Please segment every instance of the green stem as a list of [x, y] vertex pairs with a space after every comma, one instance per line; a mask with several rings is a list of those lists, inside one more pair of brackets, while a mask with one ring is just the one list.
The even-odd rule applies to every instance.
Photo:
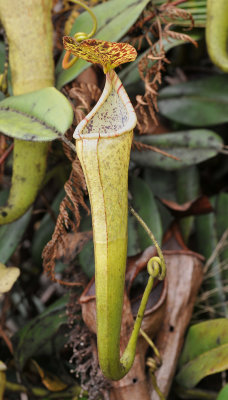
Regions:
[[48, 143], [41, 143], [27, 142], [20, 140], [15, 140], [14, 144], [13, 163], [13, 169], [12, 184], [8, 200], [6, 206], [0, 207], [0, 225], [10, 223], [23, 215], [36, 198], [38, 188], [41, 186], [46, 168], [46, 161], [48, 149]]
[[[0, 0], [0, 18], [6, 32], [9, 44], [9, 60], [11, 72], [12, 86], [14, 95], [35, 91], [44, 87], [53, 86], [54, 80], [54, 65], [52, 53], [52, 46], [53, 30], [51, 20], [51, 14], [52, 0], [46, 0], [11, 0], [9, 3], [4, 0]], [[45, 172], [48, 147], [48, 143], [38, 143], [23, 141], [15, 139], [14, 148], [12, 185], [6, 207], [0, 208], [0, 225], [9, 223], [20, 217], [30, 206], [34, 201], [43, 179]]]
[[228, 72], [228, 54], [227, 50], [228, 30], [228, 0], [207, 0], [207, 11], [206, 34], [206, 40], [207, 44], [208, 52], [214, 64], [216, 65], [225, 72]]

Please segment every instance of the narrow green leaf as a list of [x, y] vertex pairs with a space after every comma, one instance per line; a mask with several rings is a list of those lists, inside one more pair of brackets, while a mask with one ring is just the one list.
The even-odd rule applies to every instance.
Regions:
[[5, 55], [5, 45], [1, 40], [0, 45], [0, 74], [4, 72]]
[[[227, 316], [227, 308], [225, 305], [225, 294], [223, 284], [222, 276], [222, 272], [220, 266], [221, 261], [218, 253], [209, 267], [209, 277], [205, 279], [203, 284], [204, 290], [211, 291], [211, 294], [208, 301], [211, 306], [216, 305], [217, 307], [210, 310], [210, 315], [215, 317], [219, 311], [221, 315]], [[198, 252], [204, 255], [205, 259], [208, 260], [212, 254], [215, 249], [218, 242], [218, 235], [216, 227], [216, 212], [212, 212], [206, 215], [197, 216], [195, 219], [196, 229], [197, 244], [198, 248], [197, 247]], [[209, 200], [216, 211], [216, 199], [215, 196]]]
[[227, 400], [228, 398], [228, 384], [226, 384], [219, 393], [217, 399], [215, 400]]
[[129, 213], [128, 218], [128, 242], [127, 255], [129, 256], [133, 256], [139, 253], [141, 250], [138, 237], [137, 224], [137, 222], [135, 218], [132, 214]]
[[225, 75], [218, 75], [204, 79], [184, 83], [167, 87], [163, 89], [159, 92], [159, 100], [158, 102], [160, 113], [170, 119], [186, 125], [203, 127], [218, 124], [224, 123], [228, 121], [228, 76], [224, 74]]
[[181, 368], [190, 361], [195, 359], [200, 355], [213, 349], [219, 346], [224, 344], [228, 344], [228, 319], [224, 318], [215, 319], [206, 321], [191, 326], [188, 331], [183, 350], [181, 355], [179, 359], [179, 368]]
[[43, 313], [29, 322], [19, 331], [16, 334], [13, 338], [14, 346], [14, 357], [18, 368], [22, 369], [28, 359], [36, 354], [42, 354], [43, 349], [47, 343], [51, 343], [52, 339], [56, 336], [57, 332], [61, 325], [67, 323], [67, 316], [65, 310], [66, 305], [69, 300], [69, 296], [66, 295], [46, 309]]
[[[93, 7], [93, 11], [97, 18], [98, 25], [95, 37], [102, 40], [117, 42], [122, 38], [137, 19], [149, 1], [150, 0], [109, 0], [109, 1]], [[61, 64], [63, 56], [62, 56], [56, 68], [57, 76], [57, 88], [60, 88], [67, 83], [75, 78], [84, 70], [90, 66], [90, 64], [82, 60], [78, 60], [69, 70], [62, 70]], [[88, 33], [91, 28], [91, 18], [87, 12], [83, 12], [75, 21], [70, 36], [77, 32], [83, 32], [87, 31]]]
[[[199, 174], [196, 166], [192, 166], [178, 170], [176, 174], [177, 200], [179, 204], [182, 204], [189, 201], [196, 199], [200, 194]], [[186, 244], [187, 242], [193, 227], [195, 218], [192, 216], [181, 218], [180, 223], [181, 233]]]
[[200, 380], [209, 375], [224, 371], [228, 368], [228, 344], [224, 344], [217, 348], [215, 348], [206, 353], [202, 354], [194, 360], [191, 361], [181, 369], [176, 378], [178, 384], [187, 388], [191, 388], [195, 386]]
[[28, 225], [31, 218], [32, 213], [32, 209], [30, 208], [23, 216], [14, 222], [10, 224], [4, 225], [0, 227], [0, 262], [4, 264], [8, 261], [16, 249], [21, 240], [22, 237]]
[[[86, 243], [82, 249], [79, 254], [79, 262], [83, 271], [89, 278], [90, 279], [94, 276], [95, 270], [94, 249], [93, 240], [91, 240]], [[91, 216], [86, 216], [81, 220], [80, 229], [82, 231], [87, 231], [92, 229], [92, 221]]]
[[9, 97], [0, 102], [0, 131], [9, 136], [23, 140], [40, 141], [47, 141], [56, 139], [65, 133], [72, 123], [73, 117], [73, 111], [71, 106], [67, 99], [59, 91], [52, 87], [48, 87], [37, 91], [22, 95]]
[[161, 154], [148, 150], [138, 151], [136, 150], [131, 152], [131, 160], [138, 164], [136, 165], [161, 168], [167, 170], [177, 170], [184, 167], [197, 164], [210, 158], [215, 156], [222, 148], [223, 144], [221, 137], [215, 133], [209, 130], [200, 129], [198, 130], [188, 130], [165, 134], [145, 136], [141, 136], [136, 139], [142, 142], [159, 148], [180, 159], [178, 161]]
[[[228, 229], [228, 193], [220, 193], [218, 196], [217, 200], [216, 211], [216, 218], [217, 216], [216, 222], [218, 239], [220, 240], [225, 231]], [[222, 262], [223, 261], [227, 261], [228, 259], [228, 245], [220, 254], [219, 256]], [[228, 279], [228, 270], [223, 270], [223, 275], [224, 279]]]
[[83, 271], [88, 277], [90, 279], [94, 276], [95, 272], [94, 250], [94, 248], [93, 241], [91, 240], [85, 244], [79, 255], [79, 260], [81, 267]]
[[[171, 171], [165, 171], [161, 169], [147, 168], [143, 168], [143, 178], [149, 186], [156, 197], [174, 201], [177, 201], [176, 194], [176, 173]], [[162, 222], [163, 229], [165, 232], [168, 228], [173, 218], [171, 214], [165, 206], [160, 202], [157, 203], [159, 212]]]
[[187, 336], [182, 354], [179, 361], [180, 370], [176, 378], [177, 382], [183, 387], [190, 388], [194, 387], [201, 379], [216, 372], [220, 372], [228, 368], [228, 320], [222, 318], [204, 322], [193, 326], [190, 328]]
[[[133, 207], [138, 213], [141, 217], [146, 223], [154, 235], [159, 244], [161, 244], [162, 234], [162, 226], [159, 212], [152, 192], [150, 188], [147, 183], [140, 178], [132, 177], [129, 183], [129, 189], [132, 196], [131, 202]], [[137, 223], [135, 226], [138, 238], [139, 247], [141, 251], [150, 246], [153, 245], [148, 235], [142, 227], [142, 226]]]
[[171, 172], [164, 171], [160, 169], [147, 168], [143, 168], [143, 178], [149, 186], [154, 194], [159, 198], [163, 198], [168, 200], [177, 201], [176, 192], [176, 172], [171, 171]]

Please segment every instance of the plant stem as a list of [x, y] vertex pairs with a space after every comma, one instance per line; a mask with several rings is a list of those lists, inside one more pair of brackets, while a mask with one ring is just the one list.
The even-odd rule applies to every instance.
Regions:
[[[53, 43], [53, 29], [51, 19], [51, 14], [52, 0], [11, 0], [7, 2], [4, 0], [0, 0], [0, 19], [4, 27], [9, 44], [9, 57], [13, 94], [18, 95], [34, 91], [54, 84], [54, 64], [52, 51]], [[34, 201], [43, 179], [45, 173], [48, 148], [48, 143], [38, 143], [14, 139], [13, 171], [11, 189], [6, 207], [0, 207], [0, 224], [7, 224], [22, 216]]]

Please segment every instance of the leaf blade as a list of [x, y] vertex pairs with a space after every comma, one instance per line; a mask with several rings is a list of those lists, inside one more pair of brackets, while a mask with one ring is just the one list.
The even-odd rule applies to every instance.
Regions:
[[149, 150], [144, 150], [140, 152], [136, 150], [131, 152], [131, 158], [137, 165], [151, 167], [161, 168], [165, 170], [175, 170], [197, 164], [215, 156], [222, 148], [223, 142], [220, 136], [209, 130], [203, 129], [196, 129], [194, 130], [182, 131], [165, 134], [145, 136], [141, 136], [136, 139], [143, 143], [151, 145], [159, 148], [180, 159], [178, 161], [158, 153], [152, 152]]
[[228, 77], [225, 75], [218, 75], [204, 79], [179, 84], [167, 87], [163, 89], [159, 92], [158, 103], [160, 113], [166, 117], [177, 122], [191, 126], [197, 126], [201, 127], [223, 123], [228, 121]]
[[73, 111], [69, 102], [59, 91], [52, 87], [48, 87], [40, 90], [22, 95], [9, 97], [0, 102], [0, 130], [7, 135], [18, 139], [36, 141], [50, 141], [62, 136], [71, 125], [73, 120]]

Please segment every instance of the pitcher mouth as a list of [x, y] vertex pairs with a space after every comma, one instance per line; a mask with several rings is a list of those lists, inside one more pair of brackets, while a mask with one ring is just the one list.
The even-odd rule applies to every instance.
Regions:
[[111, 138], [125, 134], [133, 130], [137, 121], [135, 112], [130, 100], [117, 74], [113, 70], [106, 74], [106, 81], [105, 86], [100, 98], [94, 107], [86, 117], [80, 122], [75, 131], [73, 136], [76, 140], [83, 139]]

